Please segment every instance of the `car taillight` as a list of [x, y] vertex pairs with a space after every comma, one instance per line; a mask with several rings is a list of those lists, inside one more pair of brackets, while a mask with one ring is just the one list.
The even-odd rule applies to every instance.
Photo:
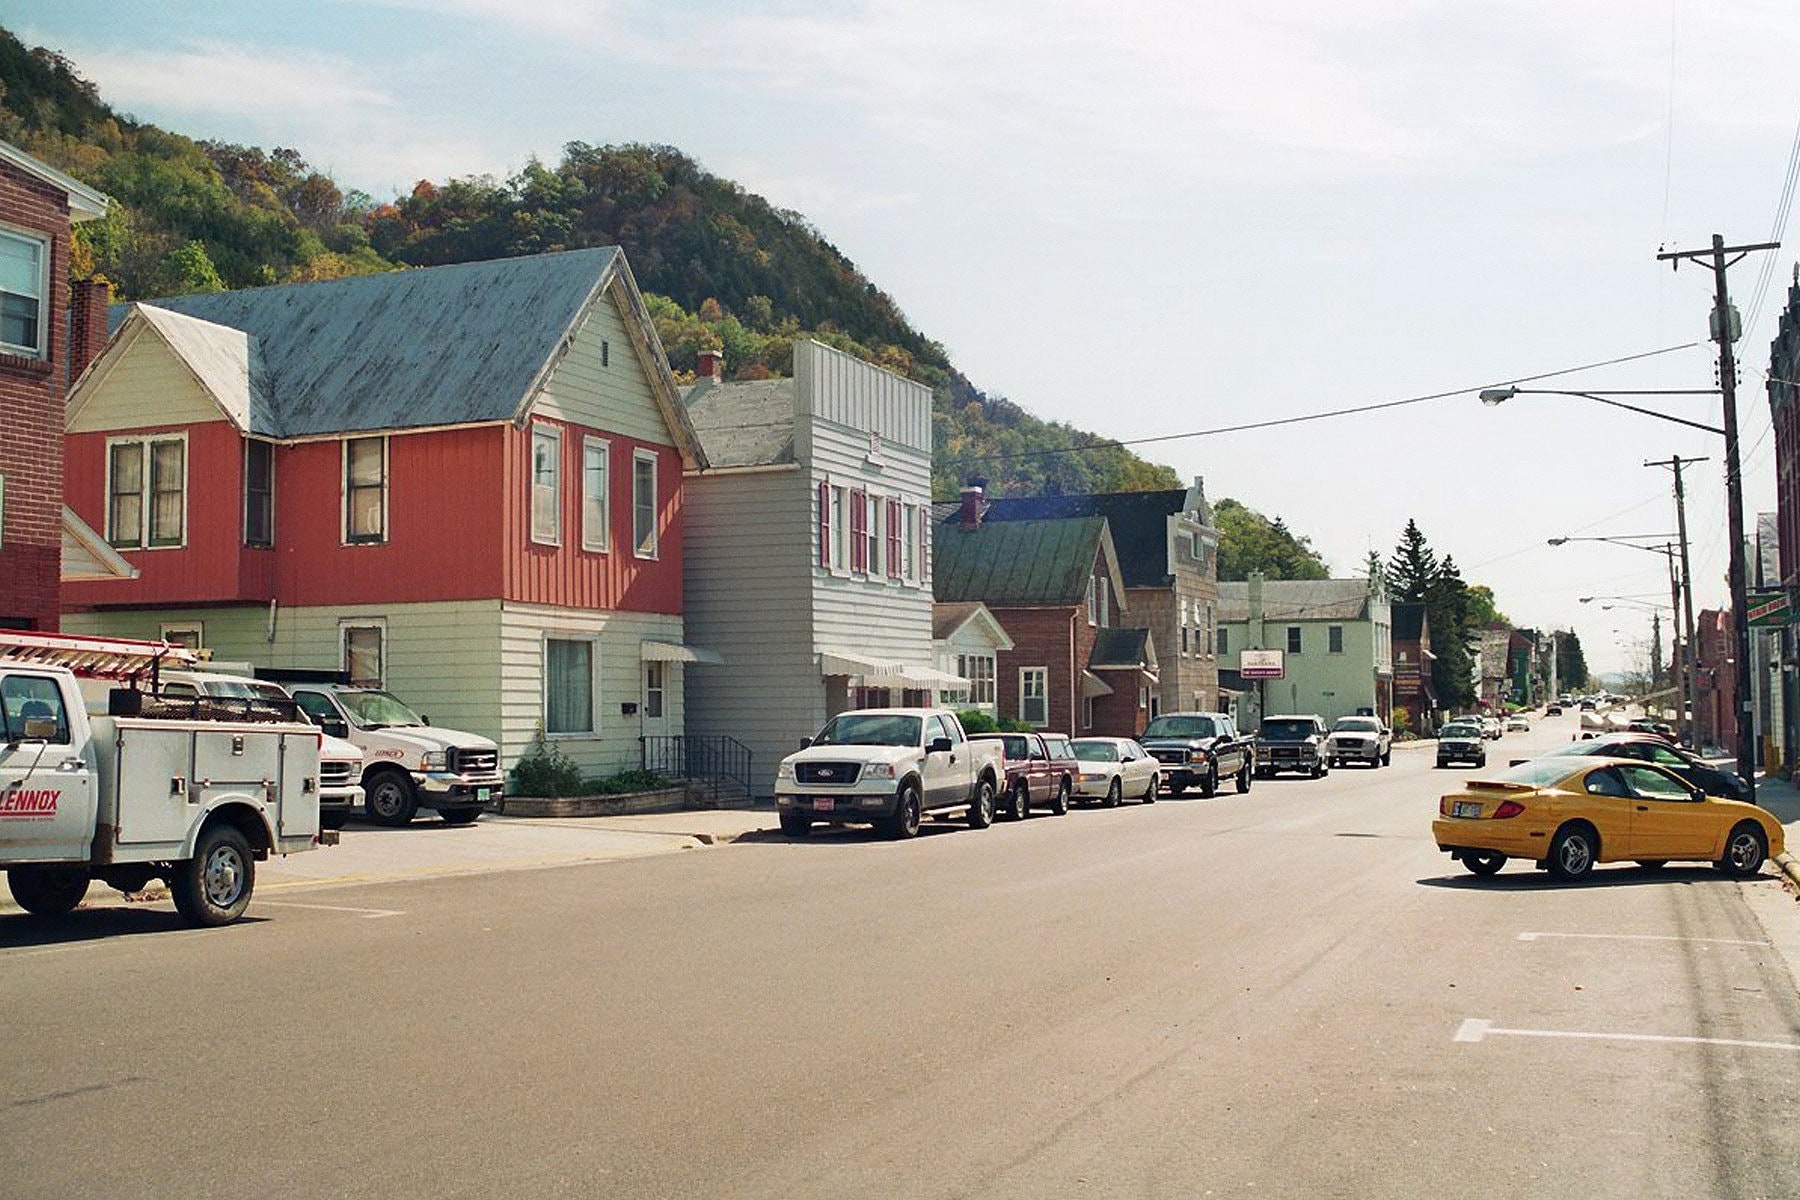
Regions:
[[1503, 802], [1498, 806], [1493, 814], [1494, 819], [1510, 818], [1522, 814], [1525, 810], [1524, 806], [1515, 800], [1508, 800]]

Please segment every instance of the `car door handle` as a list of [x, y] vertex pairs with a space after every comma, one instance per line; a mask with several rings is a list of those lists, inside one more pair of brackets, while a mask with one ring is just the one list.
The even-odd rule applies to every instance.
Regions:
[[1641, 812], [1646, 812], [1651, 811], [1647, 805], [1636, 805], [1636, 811]]
[[58, 765], [58, 770], [64, 772], [73, 772], [84, 771], [86, 764], [82, 759], [76, 758], [71, 758], [65, 760]]

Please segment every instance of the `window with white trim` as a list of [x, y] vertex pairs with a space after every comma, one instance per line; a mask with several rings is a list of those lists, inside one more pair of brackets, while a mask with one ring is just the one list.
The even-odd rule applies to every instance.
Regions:
[[544, 642], [544, 729], [547, 734], [590, 734], [595, 732], [595, 672], [596, 644], [593, 638], [547, 637]]
[[886, 576], [891, 580], [901, 580], [905, 576], [902, 541], [904, 531], [901, 501], [889, 498], [885, 503], [885, 516], [884, 523]]
[[560, 474], [562, 451], [561, 430], [553, 426], [534, 424], [532, 428], [530, 485], [531, 503], [531, 540], [540, 544], [560, 545]]
[[659, 661], [650, 661], [645, 663], [645, 681], [644, 714], [646, 718], [659, 719], [663, 716], [666, 684], [666, 663]]
[[872, 578], [882, 575], [881, 552], [882, 548], [880, 522], [883, 507], [880, 496], [868, 495], [867, 506], [865, 568], [868, 575]]
[[341, 653], [341, 667], [352, 685], [382, 688], [385, 672], [385, 623], [348, 620], [340, 623]]
[[958, 654], [957, 659], [957, 673], [969, 681], [968, 699], [972, 704], [993, 705], [996, 698], [996, 660], [993, 654]]
[[274, 444], [256, 439], [246, 439], [244, 465], [244, 544], [249, 547], [268, 548], [273, 545], [273, 504]]
[[868, 570], [867, 552], [868, 548], [868, 497], [865, 491], [856, 489], [849, 492], [849, 565], [852, 573], [862, 573]]
[[605, 440], [592, 437], [583, 437], [583, 466], [582, 549], [603, 552], [610, 550], [610, 506], [609, 502], [610, 472], [610, 444]]
[[368, 544], [385, 542], [387, 538], [387, 487], [388, 475], [387, 438], [378, 437], [346, 438], [343, 445], [344, 515], [344, 539], [347, 544]]
[[1081, 725], [1084, 730], [1091, 730], [1094, 726], [1094, 714], [1095, 702], [1092, 696], [1083, 696], [1081, 704]]
[[1041, 728], [1049, 724], [1047, 685], [1047, 667], [1027, 667], [1020, 669], [1019, 677], [1020, 699], [1020, 719], [1035, 727]]
[[160, 624], [159, 637], [161, 641], [197, 651], [203, 648], [203, 624], [198, 622], [184, 623], [165, 623]]
[[1099, 582], [1098, 577], [1090, 574], [1087, 585], [1086, 608], [1087, 623], [1091, 626], [1098, 625], [1098, 590]]
[[657, 457], [652, 451], [636, 450], [633, 457], [633, 519], [634, 551], [638, 557], [655, 559], [658, 554], [658, 504]]
[[183, 545], [185, 531], [186, 435], [168, 437], [112, 440], [108, 444], [108, 479], [107, 541], [116, 548], [170, 547]]
[[919, 577], [918, 569], [917, 530], [919, 518], [919, 509], [917, 505], [905, 504], [904, 509], [903, 552], [904, 556], [903, 577], [910, 582], [916, 582]]
[[47, 266], [49, 256], [47, 241], [8, 231], [0, 231], [0, 352], [35, 358], [46, 357], [46, 337], [45, 302], [49, 289]]

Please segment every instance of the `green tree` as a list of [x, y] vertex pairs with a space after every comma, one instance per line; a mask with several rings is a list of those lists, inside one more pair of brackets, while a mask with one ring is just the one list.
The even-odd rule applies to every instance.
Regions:
[[1432, 682], [1441, 702], [1454, 709], [1472, 706], [1477, 694], [1473, 676], [1473, 648], [1479, 627], [1472, 625], [1470, 591], [1450, 556], [1439, 560], [1414, 520], [1409, 519], [1386, 570], [1390, 599], [1397, 602], [1425, 604], [1434, 658]]
[[226, 286], [213, 264], [204, 245], [198, 241], [189, 241], [168, 255], [167, 266], [170, 292], [174, 294], [208, 293], [226, 290]]
[[1261, 571], [1268, 580], [1322, 580], [1330, 577], [1327, 566], [1306, 537], [1293, 534], [1279, 517], [1271, 519], [1231, 498], [1222, 498], [1213, 507], [1214, 524], [1220, 533], [1218, 576], [1221, 581], [1243, 581], [1253, 571]]

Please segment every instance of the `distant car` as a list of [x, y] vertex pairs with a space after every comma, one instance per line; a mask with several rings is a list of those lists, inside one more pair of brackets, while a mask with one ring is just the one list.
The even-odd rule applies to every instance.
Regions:
[[1563, 706], [1561, 702], [1557, 701], [1550, 701], [1546, 707], [1546, 716], [1562, 715], [1563, 711]]
[[1350, 762], [1364, 762], [1373, 768], [1389, 765], [1391, 761], [1392, 732], [1379, 718], [1366, 716], [1345, 716], [1334, 723], [1327, 741], [1328, 766], [1335, 767]]
[[1079, 768], [1075, 784], [1075, 797], [1083, 799], [1099, 799], [1104, 807], [1117, 807], [1125, 795], [1141, 798], [1144, 803], [1155, 803], [1160, 785], [1159, 764], [1134, 739], [1110, 737], [1076, 738], [1072, 744]]
[[1483, 736], [1491, 740], [1497, 740], [1503, 736], [1504, 729], [1499, 719], [1492, 716], [1482, 716], [1479, 721], [1480, 728]]
[[1271, 716], [1263, 718], [1257, 736], [1256, 766], [1263, 777], [1268, 778], [1282, 771], [1296, 771], [1319, 779], [1329, 771], [1327, 743], [1328, 735], [1321, 717], [1312, 714]]
[[1767, 857], [1784, 851], [1783, 828], [1772, 815], [1751, 804], [1711, 797], [1656, 764], [1628, 760], [1554, 756], [1524, 762], [1491, 780], [1471, 780], [1464, 789], [1443, 796], [1432, 829], [1438, 847], [1477, 875], [1493, 875], [1511, 856], [1537, 862], [1559, 880], [1585, 879], [1597, 862], [1633, 861], [1653, 869], [1671, 861], [1710, 861], [1731, 875], [1746, 877], [1759, 873]]
[[1754, 792], [1739, 775], [1712, 767], [1655, 735], [1639, 733], [1601, 734], [1593, 739], [1572, 742], [1543, 757], [1592, 756], [1626, 758], [1654, 763], [1671, 771], [1710, 795], [1740, 801], [1751, 801]]
[[1002, 745], [1005, 776], [997, 798], [998, 813], [1012, 820], [1025, 820], [1034, 806], [1060, 816], [1067, 813], [1078, 765], [1071, 754], [1066, 735], [1007, 732], [970, 734], [968, 740], [973, 743], [994, 741]]
[[1505, 719], [1505, 732], [1529, 732], [1530, 727], [1529, 720], [1522, 714], [1514, 714]]
[[1597, 706], [1595, 701], [1591, 699], [1582, 699], [1579, 704], [1579, 711], [1584, 712], [1588, 712], [1595, 711]]
[[1438, 732], [1436, 765], [1441, 768], [1456, 762], [1469, 762], [1478, 767], [1484, 767], [1486, 763], [1486, 739], [1477, 720], [1471, 718], [1452, 720], [1441, 727]]

